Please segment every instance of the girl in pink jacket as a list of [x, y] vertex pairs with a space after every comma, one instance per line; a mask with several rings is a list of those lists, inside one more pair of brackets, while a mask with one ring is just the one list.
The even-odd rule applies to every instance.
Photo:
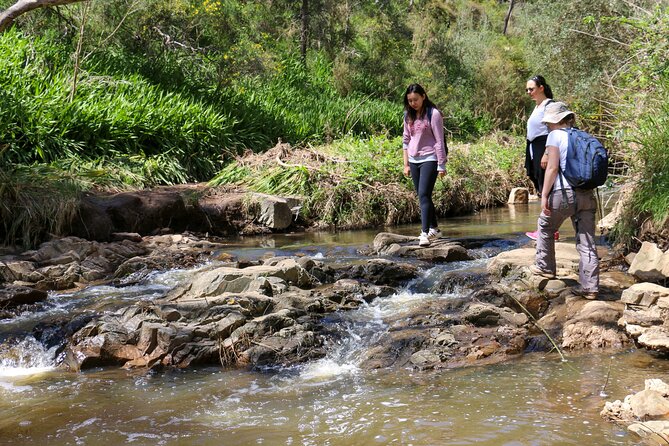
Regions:
[[442, 114], [430, 100], [422, 86], [418, 84], [410, 84], [404, 95], [404, 130], [403, 134], [404, 174], [411, 176], [419, 198], [422, 228], [419, 238], [419, 245], [424, 247], [429, 246], [432, 240], [438, 238], [441, 234], [438, 228], [435, 207], [432, 199], [432, 195], [437, 176], [445, 175], [448, 150], [444, 136]]

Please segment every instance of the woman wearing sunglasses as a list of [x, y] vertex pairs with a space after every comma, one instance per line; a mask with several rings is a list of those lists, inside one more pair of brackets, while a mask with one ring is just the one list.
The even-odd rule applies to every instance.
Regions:
[[[553, 101], [553, 94], [551, 89], [542, 75], [537, 75], [527, 80], [526, 86], [526, 92], [536, 104], [527, 122], [527, 137], [525, 167], [528, 175], [533, 183], [540, 197], [544, 181], [545, 171], [548, 160], [545, 154], [546, 141], [549, 133], [548, 127], [542, 121], [546, 106]], [[537, 231], [525, 233], [527, 236], [534, 240], [537, 238]], [[555, 232], [555, 239], [559, 239], [559, 233]]]

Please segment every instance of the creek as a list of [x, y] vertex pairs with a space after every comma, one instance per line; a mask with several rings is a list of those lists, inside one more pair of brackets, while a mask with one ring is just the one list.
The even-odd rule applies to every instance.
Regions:
[[[155, 372], [102, 367], [75, 374], [54, 370], [53, 353], [29, 336], [33, 328], [56, 317], [111, 311], [137, 300], [159, 298], [177, 284], [198, 273], [196, 269], [157, 273], [137, 285], [122, 287], [94, 286], [72, 293], [52, 294], [43, 310], [0, 323], [0, 445], [322, 445], [577, 445], [639, 445], [638, 437], [601, 419], [599, 413], [606, 400], [621, 399], [633, 390], [641, 390], [644, 379], [664, 377], [669, 371], [669, 362], [636, 350], [569, 355], [564, 363], [556, 353], [529, 353], [510, 363], [433, 372], [404, 369], [363, 370], [359, 366], [362, 355], [387, 329], [387, 319], [435, 300], [452, 298], [473, 291], [465, 285], [449, 294], [432, 294], [427, 291], [436, 277], [449, 270], [483, 271], [488, 258], [434, 266], [399, 292], [356, 309], [327, 315], [325, 321], [328, 334], [326, 358], [291, 368], [256, 370], [229, 370], [213, 367]], [[358, 259], [357, 249], [371, 242], [377, 231], [293, 234], [231, 241], [227, 253], [251, 260], [267, 255], [309, 255], [330, 262]], [[490, 209], [471, 216], [440, 220], [441, 231], [448, 237], [494, 235], [502, 238], [509, 249], [528, 242], [523, 233], [535, 227], [538, 204]], [[391, 229], [401, 234], [414, 235], [420, 230], [416, 225]], [[561, 238], [573, 241], [573, 231], [567, 221], [561, 229]]]

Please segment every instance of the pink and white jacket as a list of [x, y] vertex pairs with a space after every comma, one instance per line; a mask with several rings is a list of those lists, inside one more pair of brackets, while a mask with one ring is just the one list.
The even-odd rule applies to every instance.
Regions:
[[421, 118], [416, 119], [414, 122], [409, 122], [408, 118], [404, 118], [403, 145], [403, 149], [408, 151], [409, 161], [414, 162], [437, 161], [437, 167], [438, 171], [445, 171], [445, 165], [447, 161], [447, 155], [448, 151], [444, 137], [443, 124], [443, 119], [442, 115], [438, 109], [433, 108], [430, 121], [427, 117], [427, 113]]

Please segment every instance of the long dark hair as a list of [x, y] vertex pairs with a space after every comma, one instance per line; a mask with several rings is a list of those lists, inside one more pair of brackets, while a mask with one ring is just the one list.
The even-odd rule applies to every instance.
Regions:
[[544, 88], [544, 93], [548, 99], [553, 99], [553, 94], [551, 88], [546, 82], [545, 78], [540, 75], [536, 75], [529, 79], [529, 80], [534, 82], [538, 86], [536, 87], [543, 86]]
[[423, 104], [423, 113], [427, 114], [429, 108], [435, 109], [439, 109], [428, 97], [424, 89], [420, 84], [415, 83], [408, 86], [404, 95], [404, 109], [405, 119], [408, 119], [411, 123], [417, 119], [417, 111], [412, 108], [409, 104], [408, 99], [408, 95], [411, 93], [415, 93], [425, 97]]

